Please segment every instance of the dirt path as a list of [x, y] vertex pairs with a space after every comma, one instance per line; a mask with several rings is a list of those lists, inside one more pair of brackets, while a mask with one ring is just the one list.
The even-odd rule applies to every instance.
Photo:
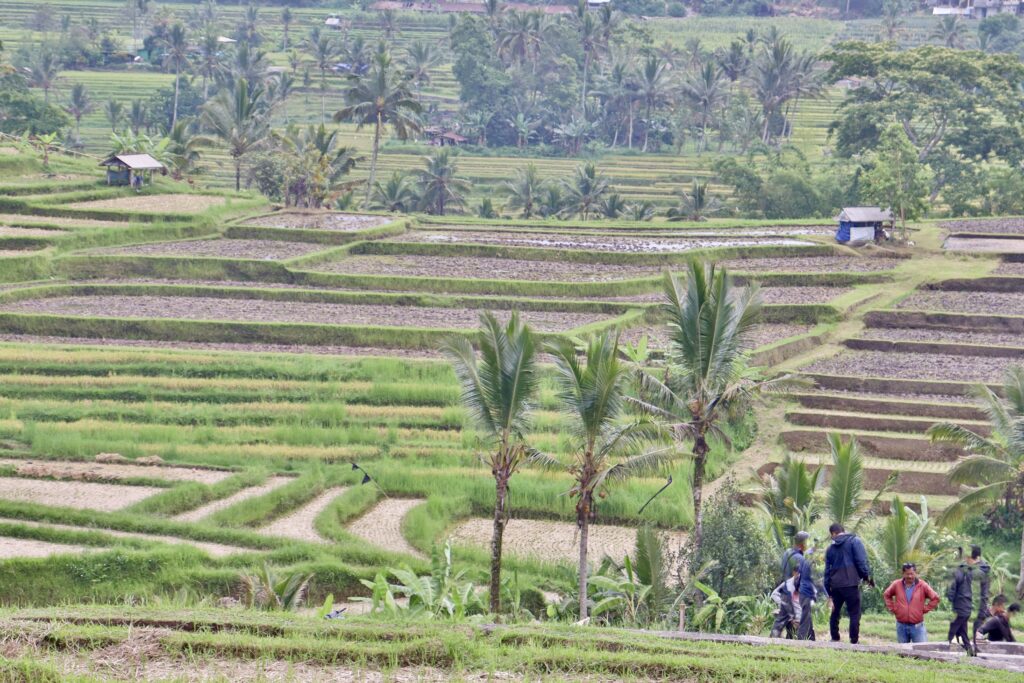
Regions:
[[425, 502], [421, 499], [386, 499], [377, 504], [361, 517], [350, 524], [347, 531], [377, 546], [395, 552], [407, 554], [422, 558], [424, 555], [409, 544], [402, 533], [401, 527], [406, 514], [413, 508]]
[[227, 508], [235, 504], [248, 499], [263, 495], [280, 486], [291, 481], [290, 477], [269, 477], [267, 481], [260, 485], [244, 489], [223, 499], [217, 500], [190, 511], [172, 517], [177, 521], [185, 521], [192, 522], [200, 520], [214, 513]]
[[83, 480], [88, 481], [139, 478], [153, 479], [180, 482], [198, 482], [206, 484], [213, 484], [233, 475], [231, 472], [193, 468], [166, 466], [152, 466], [71, 461], [37, 460], [0, 459], [0, 467], [14, 467], [18, 475], [25, 476]]
[[[507, 525], [504, 535], [504, 551], [521, 556], [529, 556], [552, 562], [568, 561], [573, 562], [578, 559], [579, 545], [578, 529], [574, 523], [566, 522], [513, 519]], [[618, 562], [635, 551], [636, 527], [597, 524], [590, 527], [589, 552], [592, 561], [597, 564], [606, 554]], [[458, 524], [451, 534], [454, 541], [485, 547], [490, 544], [493, 522], [489, 519], [471, 519]], [[685, 532], [665, 532], [666, 546], [672, 552], [677, 552], [686, 537]]]
[[0, 537], [0, 561], [18, 558], [44, 558], [52, 555], [82, 553], [88, 549], [80, 546], [52, 543], [29, 539]]
[[[237, 553], [250, 551], [250, 549], [207, 542], [195, 541], [179, 537], [171, 536], [130, 532], [94, 527], [85, 527], [61, 524], [47, 523], [16, 519], [6, 519], [0, 518], [0, 523], [20, 524], [40, 528], [65, 531], [75, 531], [80, 532], [95, 531], [119, 538], [127, 538], [176, 545], [189, 545], [204, 551], [214, 557], [221, 557]], [[76, 546], [66, 546], [77, 548], [80, 552], [87, 549]], [[10, 539], [0, 539], [1, 542]]]
[[317, 516], [336, 498], [345, 492], [348, 487], [336, 487], [328, 490], [291, 514], [280, 518], [260, 529], [260, 532], [268, 535], [281, 536], [298, 540], [319, 543], [328, 542], [315, 531], [314, 522]]
[[0, 499], [11, 501], [32, 503], [42, 505], [96, 510], [109, 512], [127, 507], [164, 490], [159, 488], [143, 486], [133, 486], [88, 482], [73, 482], [38, 480], [10, 477], [0, 477]]

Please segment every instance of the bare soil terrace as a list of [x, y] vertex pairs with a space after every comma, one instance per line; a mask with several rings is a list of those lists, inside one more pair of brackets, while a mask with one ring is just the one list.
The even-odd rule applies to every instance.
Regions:
[[299, 212], [287, 211], [265, 216], [261, 216], [245, 220], [240, 224], [248, 226], [320, 230], [346, 232], [364, 230], [389, 223], [396, 219], [386, 216], [366, 215], [325, 212]]
[[1001, 262], [997, 268], [992, 273], [996, 275], [1017, 276], [1024, 276], [1024, 262]]
[[191, 214], [203, 212], [213, 207], [223, 206], [226, 202], [225, 198], [221, 196], [189, 194], [161, 194], [159, 195], [142, 195], [121, 197], [110, 199], [86, 201], [69, 204], [67, 208], [90, 210], [107, 210], [105, 209], [144, 212], [161, 212], [175, 214]]
[[21, 214], [0, 214], [0, 224], [12, 223], [22, 225], [57, 225], [69, 227], [90, 228], [98, 228], [121, 227], [127, 226], [128, 222], [88, 219], [45, 216], [36, 216]]
[[977, 219], [940, 222], [939, 226], [952, 232], [1006, 234], [1024, 234], [1024, 218], [992, 218], [988, 219]]
[[[751, 348], [755, 349], [791, 337], [807, 333], [812, 327], [806, 325], [770, 323], [756, 326], [751, 337]], [[664, 325], [653, 325], [630, 328], [624, 331], [620, 338], [620, 342], [636, 344], [645, 334], [648, 338], [648, 347], [661, 350], [668, 348], [669, 344], [668, 331]]]
[[173, 466], [147, 466], [131, 464], [120, 464], [55, 460], [32, 460], [0, 459], [0, 466], [13, 467], [18, 475], [44, 478], [69, 479], [88, 481], [140, 478], [180, 482], [197, 482], [205, 484], [214, 484], [232, 475], [232, 472]]
[[318, 264], [312, 268], [318, 271], [349, 274], [413, 277], [429, 277], [574, 282], [601, 282], [655, 276], [663, 272], [665, 268], [654, 266], [648, 267], [605, 264], [599, 265], [552, 261], [537, 261], [517, 259], [420, 256], [413, 255], [380, 256], [356, 255], [334, 262]]
[[97, 248], [86, 253], [93, 254], [160, 256], [184, 256], [268, 260], [284, 260], [323, 250], [325, 246], [316, 244], [270, 240], [238, 239], [217, 238], [213, 239], [161, 242], [128, 246]]
[[929, 329], [923, 328], [867, 328], [860, 333], [859, 338], [893, 341], [931, 341], [963, 344], [1005, 346], [1018, 347], [1024, 346], [1024, 336], [1018, 334], [964, 330]]
[[[439, 329], [474, 329], [479, 323], [478, 312], [470, 309], [383, 305], [369, 305], [209, 298], [199, 297], [96, 295], [92, 296], [69, 296], [21, 301], [4, 305], [1, 310], [15, 312], [100, 317], [296, 323], [434, 328]], [[582, 313], [529, 311], [524, 316], [535, 329], [542, 331], [562, 331], [605, 320], [607, 316]]]
[[421, 349], [390, 349], [370, 347], [294, 345], [255, 343], [210, 343], [179, 341], [76, 337], [68, 337], [36, 335], [0, 334], [0, 342], [86, 346], [155, 348], [226, 351], [250, 353], [281, 353], [349, 356], [375, 356], [417, 358], [437, 358], [441, 356], [440, 352]]
[[955, 251], [987, 253], [1024, 253], [1024, 239], [987, 238], [957, 237], [953, 236], [946, 239], [943, 245], [943, 249]]
[[0, 560], [15, 558], [43, 558], [63, 554], [76, 554], [85, 552], [86, 548], [74, 545], [53, 543], [29, 539], [0, 537]]
[[59, 230], [33, 228], [13, 227], [0, 225], [0, 237], [54, 237], [67, 234], [67, 231]]
[[907, 379], [924, 379], [967, 382], [1000, 382], [1006, 369], [1012, 359], [971, 356], [955, 356], [943, 354], [908, 353], [873, 351], [845, 351], [831, 358], [819, 360], [800, 369], [806, 373], [818, 373], [834, 375]]
[[129, 506], [161, 491], [161, 488], [87, 482], [74, 482], [38, 480], [10, 477], [0, 477], [0, 499], [11, 501], [106, 511], [114, 511]]
[[782, 237], [760, 238], [736, 238], [725, 235], [717, 237], [693, 238], [632, 237], [615, 235], [573, 235], [552, 233], [460, 231], [413, 231], [400, 236], [389, 238], [390, 242], [494, 245], [516, 247], [535, 247], [557, 249], [575, 249], [619, 253], [652, 253], [683, 252], [697, 249], [738, 246], [813, 246], [812, 242]]
[[900, 263], [899, 259], [867, 257], [863, 258], [836, 256], [808, 256], [803, 257], [754, 258], [746, 259], [732, 259], [721, 261], [720, 264], [733, 271], [742, 272], [872, 272], [891, 270]]
[[896, 308], [914, 310], [945, 311], [949, 312], [1018, 315], [1024, 315], [1024, 292], [950, 291], [917, 291], [898, 303]]
[[380, 502], [348, 526], [348, 531], [374, 545], [392, 551], [422, 557], [424, 556], [407, 542], [401, 530], [403, 520], [411, 509], [426, 501], [418, 499], [393, 499], [389, 498]]
[[[765, 287], [760, 289], [763, 304], [792, 304], [801, 305], [826, 303], [850, 291], [850, 288], [830, 287]], [[660, 303], [665, 301], [665, 294], [659, 291], [635, 295], [630, 295], [619, 297], [599, 297], [606, 300], [649, 303]]]

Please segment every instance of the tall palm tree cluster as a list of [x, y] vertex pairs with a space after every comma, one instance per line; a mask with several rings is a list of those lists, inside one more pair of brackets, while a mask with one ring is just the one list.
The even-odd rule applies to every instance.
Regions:
[[[522, 467], [533, 465], [564, 473], [567, 493], [574, 501], [579, 535], [579, 618], [588, 616], [590, 564], [588, 534], [603, 501], [618, 483], [635, 476], [656, 472], [688, 450], [692, 461], [693, 547], [699, 550], [702, 539], [702, 492], [710, 439], [726, 439], [722, 428], [729, 415], [757, 393], [784, 388], [786, 380], [762, 381], [751, 377], [744, 363], [761, 305], [757, 287], [737, 288], [725, 271], [712, 264], [692, 263], [685, 284], [673, 276], [667, 276], [665, 313], [671, 337], [671, 353], [666, 365], [655, 370], [633, 361], [619, 348], [618, 337], [604, 332], [578, 346], [565, 339], [543, 345], [515, 312], [504, 325], [488, 312], [481, 316], [481, 330], [474, 340], [457, 336], [444, 345], [461, 387], [461, 397], [483, 439], [483, 459], [492, 472], [496, 484], [491, 551], [490, 605], [492, 612], [500, 612], [503, 535], [510, 515], [509, 494], [511, 480]], [[530, 445], [531, 420], [541, 380], [539, 357], [545, 350], [554, 361], [557, 396], [565, 414], [568, 446], [563, 454], [542, 453]]]
[[[588, 141], [643, 151], [668, 146], [680, 149], [688, 142], [698, 154], [713, 145], [722, 150], [726, 145], [745, 151], [752, 143], [777, 144], [792, 135], [792, 117], [801, 99], [817, 96], [822, 89], [820, 66], [812, 53], [799, 51], [775, 29], [759, 34], [751, 31], [724, 49], [708, 50], [695, 38], [683, 50], [634, 41], [629, 31], [618, 30], [622, 19], [606, 5], [600, 12], [582, 8], [570, 18], [554, 17], [538, 12], [500, 11], [479, 29], [479, 40], [464, 40], [465, 33], [452, 34], [456, 58], [455, 76], [460, 78], [468, 117], [477, 126], [483, 108], [490, 141], [522, 147], [536, 142], [561, 146], [568, 154], [577, 154]], [[494, 66], [507, 80], [503, 98], [491, 96], [490, 108], [484, 99], [472, 97], [477, 72], [458, 68], [459, 61], [472, 59], [497, 61]], [[566, 72], [566, 57], [572, 56], [572, 67]], [[494, 54], [476, 54], [487, 49]]]

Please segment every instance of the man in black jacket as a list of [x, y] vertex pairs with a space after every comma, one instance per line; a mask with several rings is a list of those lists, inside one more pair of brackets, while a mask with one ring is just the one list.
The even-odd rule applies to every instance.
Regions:
[[979, 629], [991, 615], [989, 610], [990, 566], [982, 557], [982, 548], [977, 545], [971, 545], [971, 556], [969, 560], [974, 570], [974, 579], [978, 581], [979, 591], [979, 600], [978, 611], [973, 626], [973, 641], [976, 642]]
[[824, 588], [832, 603], [832, 611], [830, 619], [830, 633], [832, 641], [840, 641], [839, 624], [842, 608], [845, 603], [850, 621], [850, 642], [854, 644], [858, 643], [861, 612], [861, 596], [859, 584], [863, 580], [873, 587], [873, 582], [865, 548], [861, 540], [855, 535], [846, 533], [842, 525], [835, 522], [829, 529], [833, 541], [826, 552], [824, 579]]
[[995, 597], [992, 604], [992, 613], [977, 631], [991, 642], [1016, 642], [1010, 626], [1010, 615], [1020, 611], [1020, 605], [1015, 603], [1007, 608], [1007, 597], [1000, 595]]
[[973, 651], [967, 629], [972, 609], [973, 594], [972, 585], [975, 561], [971, 558], [967, 558], [956, 567], [953, 571], [951, 583], [947, 589], [946, 596], [954, 614], [954, 618], [949, 627], [947, 639], [951, 648], [955, 639], [970, 655]]

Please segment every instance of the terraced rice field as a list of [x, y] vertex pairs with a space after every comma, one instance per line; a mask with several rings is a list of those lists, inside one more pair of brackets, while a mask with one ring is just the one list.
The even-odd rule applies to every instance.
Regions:
[[422, 558], [421, 553], [410, 545], [402, 532], [402, 524], [409, 511], [426, 501], [417, 499], [386, 499], [376, 505], [348, 526], [348, 532], [363, 539], [372, 545], [390, 551]]
[[967, 313], [986, 313], [1010, 315], [1024, 315], [1024, 292], [952, 291], [923, 291], [914, 293], [897, 304], [897, 308], [904, 309], [944, 311]]
[[144, 486], [131, 486], [90, 482], [74, 482], [39, 480], [0, 476], [0, 499], [5, 500], [73, 508], [103, 511], [115, 511], [136, 503], [160, 491], [160, 489]]
[[1024, 234], [1024, 219], [1016, 218], [993, 218], [991, 219], [977, 219], [953, 221], [947, 221], [940, 223], [941, 227], [951, 232], [958, 233], [980, 233], [1003, 234]]
[[249, 226], [321, 230], [346, 232], [363, 230], [392, 222], [393, 218], [384, 216], [349, 214], [339, 214], [316, 212], [286, 212], [246, 219], [239, 224]]
[[724, 260], [720, 263], [728, 268], [737, 272], [872, 272], [891, 270], [899, 265], [898, 259], [877, 258], [829, 257], [808, 256], [806, 257], [793, 257], [730, 259]]
[[[479, 323], [478, 311], [465, 309], [391, 305], [369, 305], [295, 302], [177, 296], [131, 296], [97, 295], [93, 296], [67, 296], [21, 301], [0, 306], [0, 310], [25, 313], [122, 318], [152, 318], [161, 319], [298, 323], [313, 323], [323, 325], [363, 325], [449, 329], [472, 329]], [[607, 316], [581, 313], [537, 311], [530, 314], [529, 319], [534, 328], [541, 331], [564, 331], [607, 320]]]
[[106, 228], [127, 226], [127, 222], [78, 218], [39, 216], [20, 214], [0, 214], [0, 224], [17, 226], [26, 225], [57, 225], [69, 228]]
[[156, 479], [173, 482], [197, 482], [205, 484], [214, 484], [230, 476], [230, 472], [205, 469], [168, 466], [161, 467], [93, 462], [77, 462], [58, 460], [28, 460], [0, 458], [0, 468], [9, 467], [19, 476], [26, 477], [99, 481], [138, 478]]
[[67, 208], [89, 210], [110, 210], [145, 213], [196, 214], [202, 213], [211, 208], [224, 206], [226, 202], [225, 197], [213, 195], [179, 194], [160, 194], [150, 195], [120, 197], [113, 199], [98, 200], [70, 203]]
[[765, 246], [813, 246], [808, 242], [783, 237], [747, 238], [734, 238], [726, 234], [703, 238], [656, 238], [622, 237], [615, 235], [572, 235], [557, 233], [512, 233], [457, 231], [414, 231], [386, 240], [393, 242], [447, 244], [472, 244], [561, 249], [574, 249], [618, 253], [652, 253], [679, 252], [720, 247]]
[[663, 272], [665, 268], [606, 264], [596, 265], [554, 261], [534, 261], [521, 259], [448, 257], [409, 255], [353, 255], [337, 261], [317, 264], [311, 267], [319, 271], [337, 273], [413, 277], [435, 277], [442, 276], [454, 278], [576, 282], [606, 282], [614, 280], [656, 276]]
[[858, 336], [862, 338], [892, 341], [930, 341], [993, 346], [1006, 346], [1017, 347], [1024, 346], [1024, 336], [1013, 333], [987, 332], [969, 329], [887, 328], [867, 328]]
[[929, 379], [966, 382], [1000, 382], [1004, 371], [1010, 363], [1007, 359], [976, 356], [959, 356], [936, 354], [864, 351], [847, 351], [828, 359], [817, 361], [801, 369], [806, 372], [848, 376], [897, 378], [902, 379]]
[[954, 251], [988, 253], [1024, 253], [1024, 239], [1005, 238], [965, 237], [952, 236], [946, 239], [942, 246], [947, 250]]
[[286, 260], [325, 249], [322, 245], [272, 240], [240, 239], [220, 239], [187, 240], [95, 249], [89, 253], [100, 254], [123, 255], [229, 258], [268, 260]]

